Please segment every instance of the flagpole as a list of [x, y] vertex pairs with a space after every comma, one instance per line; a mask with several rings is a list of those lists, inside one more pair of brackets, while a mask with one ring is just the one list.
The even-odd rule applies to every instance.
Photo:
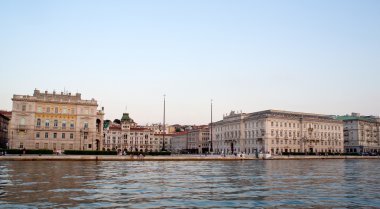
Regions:
[[166, 112], [165, 107], [166, 109], [165, 104], [166, 106], [165, 102], [166, 103], [165, 99], [166, 95], [164, 93], [164, 107], [163, 122], [163, 142], [162, 151], [165, 151], [165, 133], [166, 129], [165, 124], [165, 110]]

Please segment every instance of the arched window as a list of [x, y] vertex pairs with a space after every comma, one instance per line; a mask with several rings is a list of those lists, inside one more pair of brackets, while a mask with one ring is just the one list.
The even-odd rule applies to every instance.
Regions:
[[41, 126], [41, 119], [37, 119], [37, 121], [36, 126], [39, 127]]

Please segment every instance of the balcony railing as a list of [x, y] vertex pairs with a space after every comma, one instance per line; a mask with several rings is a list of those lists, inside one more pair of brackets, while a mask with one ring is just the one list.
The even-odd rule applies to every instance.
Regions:
[[89, 128], [87, 127], [85, 127], [81, 129], [81, 132], [89, 132]]
[[18, 125], [17, 128], [18, 129], [16, 130], [23, 131], [28, 129], [26, 125]]

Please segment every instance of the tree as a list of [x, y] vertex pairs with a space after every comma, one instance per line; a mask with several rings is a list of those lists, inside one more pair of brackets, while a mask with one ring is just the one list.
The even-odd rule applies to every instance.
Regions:
[[121, 121], [118, 119], [116, 119], [112, 122], [119, 124], [121, 124]]

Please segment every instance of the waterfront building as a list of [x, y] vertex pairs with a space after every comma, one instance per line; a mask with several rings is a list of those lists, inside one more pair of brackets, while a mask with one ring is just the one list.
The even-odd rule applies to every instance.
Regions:
[[[148, 128], [139, 126], [134, 121], [129, 115], [129, 113], [123, 113], [121, 120], [121, 124], [113, 123], [110, 122], [107, 126], [104, 127], [104, 150], [128, 151], [150, 152], [155, 151], [160, 151], [160, 143], [159, 134], [155, 134], [155, 129]], [[170, 140], [169, 136], [165, 136], [165, 141]]]
[[171, 147], [170, 151], [174, 153], [187, 153], [188, 151], [187, 143], [188, 139], [188, 131], [181, 131], [183, 132], [178, 132], [173, 134], [171, 141]]
[[122, 140], [122, 135], [121, 124], [111, 123], [109, 125], [108, 123], [104, 129], [104, 133], [103, 150], [107, 150], [108, 151], [113, 150], [124, 149], [127, 143], [124, 138]]
[[203, 153], [207, 153], [209, 150], [209, 128], [206, 124], [205, 126], [198, 126], [188, 132], [187, 145], [187, 149], [192, 153], [199, 153], [199, 154]]
[[33, 96], [25, 95], [14, 95], [12, 99], [13, 103], [12, 112], [12, 117], [9, 128], [9, 147], [12, 149], [41, 149], [61, 151], [68, 150], [99, 150], [102, 148], [103, 136], [103, 125], [104, 109], [97, 110], [98, 104], [95, 99], [87, 100], [82, 100], [80, 92], [73, 95], [70, 93], [62, 93], [58, 94], [54, 91], [51, 93], [34, 90]]
[[214, 151], [218, 153], [232, 153], [243, 152], [249, 154], [267, 153], [270, 154], [293, 153], [339, 153], [343, 152], [343, 123], [332, 116], [316, 114], [294, 112], [273, 110], [250, 113], [237, 113], [233, 111], [228, 115], [223, 116], [223, 120], [213, 123], [213, 141]]
[[[163, 132], [163, 125], [159, 123], [154, 123], [152, 124], [148, 124], [144, 126], [142, 126], [142, 127], [153, 130], [155, 134], [162, 134]], [[171, 125], [170, 127], [167, 123], [165, 126], [165, 133], [171, 133], [170, 130], [172, 130]]]
[[372, 116], [362, 116], [358, 113], [352, 113], [351, 115], [339, 116], [336, 118], [344, 122], [344, 147], [346, 153], [360, 153], [364, 152], [379, 153], [380, 151], [380, 118]]
[[160, 152], [163, 148], [163, 140], [165, 137], [165, 150], [172, 150], [171, 145], [171, 141], [174, 135], [173, 133], [162, 133], [158, 134], [154, 134], [155, 140], [155, 146], [157, 146], [157, 148]]
[[6, 116], [1, 113], [0, 114], [0, 148], [2, 148], [4, 149], [8, 147], [8, 129], [9, 121], [10, 119]]

